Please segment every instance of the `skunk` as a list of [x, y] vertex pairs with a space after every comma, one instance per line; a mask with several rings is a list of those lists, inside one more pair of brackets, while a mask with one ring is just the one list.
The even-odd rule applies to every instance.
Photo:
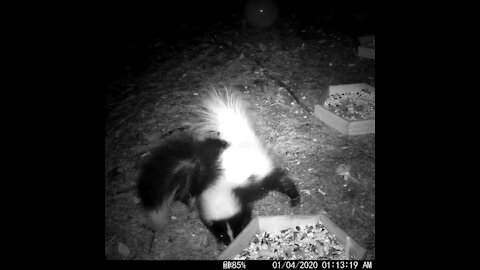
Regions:
[[202, 222], [216, 238], [219, 243], [229, 244], [244, 228], [252, 218], [253, 203], [266, 195], [271, 191], [277, 191], [289, 196], [291, 208], [300, 203], [300, 196], [295, 184], [286, 171], [277, 165], [271, 152], [267, 150], [255, 133], [249, 104], [239, 92], [225, 87], [223, 91], [213, 88], [207, 97], [200, 101], [193, 109], [195, 116], [190, 123], [188, 131], [166, 138], [158, 148], [154, 150], [140, 172], [137, 189], [141, 203], [146, 212], [149, 225], [160, 232], [167, 225], [169, 206], [177, 200], [190, 207], [196, 205]]

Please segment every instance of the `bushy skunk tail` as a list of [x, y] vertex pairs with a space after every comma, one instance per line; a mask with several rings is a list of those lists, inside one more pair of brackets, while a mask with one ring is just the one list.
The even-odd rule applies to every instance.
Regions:
[[252, 115], [250, 113], [250, 105], [239, 92], [224, 87], [223, 91], [214, 88], [209, 92], [209, 96], [201, 101], [199, 105], [195, 107], [194, 112], [197, 117], [195, 118], [196, 122], [189, 123], [193, 131], [200, 136], [208, 136], [216, 133], [220, 139], [234, 145], [246, 144], [249, 145], [256, 145], [260, 143], [254, 131]]

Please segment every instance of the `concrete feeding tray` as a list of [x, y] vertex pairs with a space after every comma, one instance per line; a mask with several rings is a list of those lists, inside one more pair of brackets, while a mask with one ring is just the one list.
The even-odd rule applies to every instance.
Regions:
[[325, 91], [320, 98], [320, 105], [315, 105], [314, 111], [314, 115], [329, 126], [346, 135], [350, 135], [375, 134], [375, 119], [359, 120], [349, 120], [342, 117], [327, 109], [324, 104], [330, 95], [348, 93], [353, 93], [365, 90], [375, 93], [375, 88], [365, 83], [359, 83], [357, 84], [350, 84], [331, 86]]
[[[347, 234], [332, 222], [329, 218], [321, 214], [316, 215], [293, 215], [271, 216], [262, 216], [254, 218], [249, 224], [237, 237], [218, 258], [220, 260], [231, 260], [243, 250], [249, 246], [255, 234], [263, 232], [278, 232], [282, 230], [299, 226], [314, 225], [320, 221], [329, 232], [334, 235], [339, 242], [345, 247], [347, 239]], [[359, 260], [364, 259], [366, 250], [362, 247], [354, 240], [350, 238], [350, 247], [349, 254], [354, 255], [355, 259]]]

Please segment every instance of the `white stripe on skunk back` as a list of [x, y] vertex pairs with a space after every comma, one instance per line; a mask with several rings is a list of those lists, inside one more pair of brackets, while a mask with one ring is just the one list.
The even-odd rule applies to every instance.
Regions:
[[221, 166], [224, 171], [223, 175], [226, 181], [232, 184], [231, 188], [243, 186], [249, 183], [246, 180], [252, 175], [256, 177], [251, 180], [262, 178], [272, 171], [274, 165], [271, 158], [261, 142], [256, 135], [252, 121], [252, 116], [250, 110], [251, 106], [238, 91], [228, 89], [226, 87], [222, 90], [213, 89], [209, 92], [209, 96], [202, 100], [200, 104], [195, 111], [198, 116], [197, 122], [191, 124], [193, 130], [203, 136], [208, 136], [214, 133], [218, 133], [218, 137], [231, 145], [221, 154], [220, 159]]
[[195, 110], [198, 122], [191, 124], [193, 130], [201, 137], [217, 134], [218, 138], [226, 141], [229, 145], [221, 154], [219, 158], [219, 166], [222, 172], [221, 176], [200, 197], [204, 217], [210, 220], [219, 220], [229, 218], [240, 211], [240, 203], [233, 192], [235, 188], [248, 186], [253, 181], [260, 181], [275, 168], [271, 158], [261, 142], [256, 135], [252, 121], [252, 116], [250, 110], [250, 105], [239, 92], [226, 88], [222, 90], [212, 89], [207, 97], [202, 100]]
[[261, 146], [245, 146], [243, 145], [239, 146], [233, 145], [223, 151], [220, 157], [220, 163], [223, 170], [223, 174], [227, 182], [231, 183], [232, 188], [248, 185], [248, 181], [246, 181], [250, 176], [256, 176], [250, 180], [259, 180], [264, 177], [274, 169], [274, 165], [271, 159], [268, 155], [265, 149], [261, 148]]
[[[241, 205], [237, 197], [233, 194], [232, 189], [228, 182], [224, 181], [226, 178], [220, 179], [213, 185], [207, 189], [200, 195], [199, 202], [201, 204], [203, 217], [208, 220], [213, 220], [211, 221], [226, 219], [231, 217], [240, 212], [241, 208]], [[221, 176], [222, 178], [225, 176]]]

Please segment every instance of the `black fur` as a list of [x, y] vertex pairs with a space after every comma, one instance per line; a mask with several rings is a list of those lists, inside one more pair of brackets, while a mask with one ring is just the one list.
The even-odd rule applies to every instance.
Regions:
[[[227, 223], [232, 233], [232, 237], [236, 238], [241, 231], [247, 226], [250, 221], [252, 217], [253, 204], [247, 204], [242, 206], [242, 210], [238, 213], [232, 217], [227, 219], [222, 220], [210, 221], [206, 220], [200, 215], [202, 221], [209, 230], [216, 238], [220, 242], [229, 245], [232, 240], [228, 234], [228, 230]], [[198, 209], [201, 211], [201, 208]]]
[[[294, 199], [298, 199], [300, 196], [293, 182], [282, 169], [276, 168], [270, 174], [265, 177], [260, 181], [253, 182], [251, 178], [252, 183], [246, 187], [242, 188], [238, 188], [234, 191], [240, 199], [242, 203], [242, 205], [250, 203], [260, 199], [267, 195], [271, 191], [277, 191], [282, 193], [288, 196], [292, 201], [292, 207], [299, 203]], [[252, 178], [255, 176], [250, 176]]]
[[[188, 132], [168, 139], [154, 152], [145, 164], [140, 175], [138, 185], [138, 194], [145, 209], [151, 211], [165, 206], [163, 202], [175, 192], [174, 201], [180, 201], [190, 206], [192, 199], [197, 197], [216, 181], [222, 172], [219, 166], [218, 159], [224, 149], [228, 148], [228, 143], [219, 139], [210, 138], [201, 141], [195, 140]], [[260, 199], [271, 191], [278, 191], [290, 197], [292, 207], [300, 202], [300, 197], [294, 183], [282, 169], [275, 169], [267, 176], [259, 181], [254, 181], [253, 176], [248, 180], [252, 183], [244, 187], [233, 190], [240, 202], [241, 211], [234, 216], [224, 220], [205, 220], [202, 213], [202, 201], [196, 202], [202, 222], [219, 241], [228, 244], [232, 241], [228, 233], [230, 227], [234, 239], [240, 233], [251, 220], [252, 214], [253, 202]]]
[[202, 141], [196, 141], [193, 137], [188, 134], [182, 134], [166, 140], [153, 152], [142, 168], [137, 187], [139, 196], [143, 206], [147, 210], [153, 210], [162, 206], [163, 201], [170, 196], [173, 191], [176, 191], [175, 199], [183, 202], [188, 205], [191, 198], [198, 196], [220, 173], [216, 161], [221, 152], [228, 144], [218, 139], [209, 139]]

